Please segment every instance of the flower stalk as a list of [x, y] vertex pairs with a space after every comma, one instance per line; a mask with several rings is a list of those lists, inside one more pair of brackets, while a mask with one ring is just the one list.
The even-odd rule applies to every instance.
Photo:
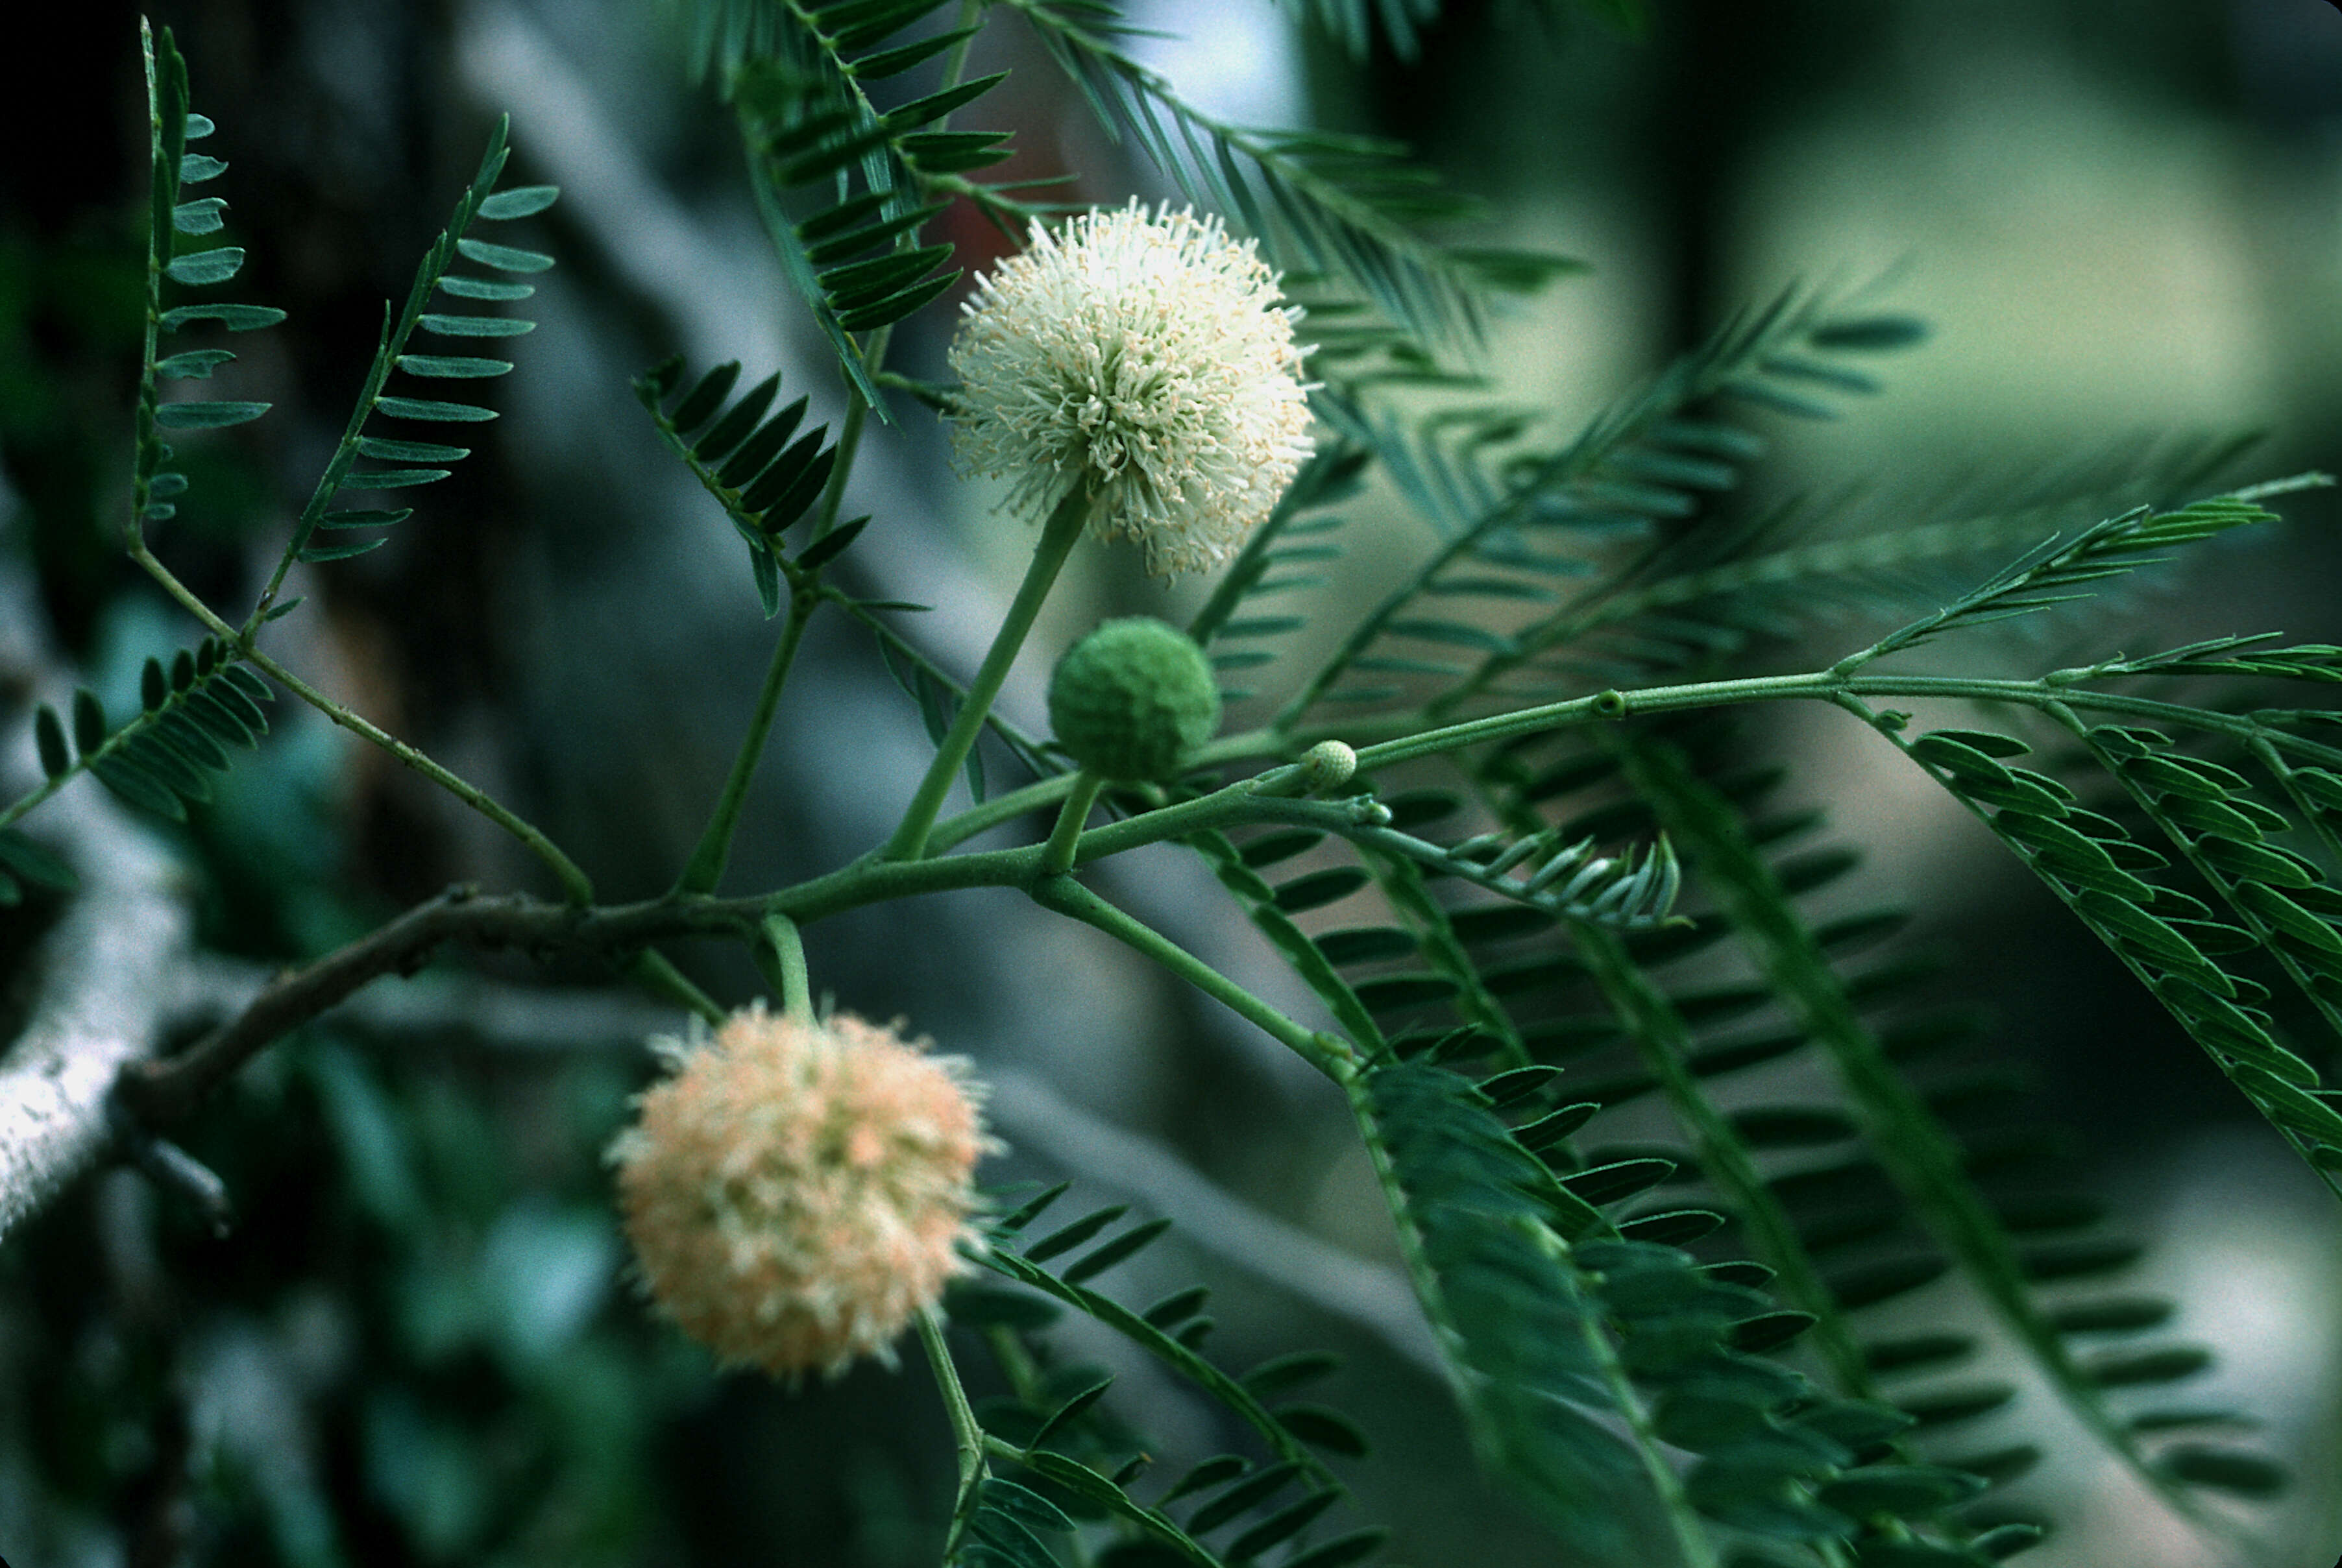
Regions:
[[787, 619], [774, 652], [755, 709], [714, 812], [675, 887], [678, 894], [712, 893], [722, 876], [746, 795], [769, 736], [777, 704], [811, 614], [820, 599], [801, 588], [791, 594]]
[[1149, 926], [1121, 911], [1067, 875], [1046, 877], [1031, 887], [1030, 895], [1044, 907], [1090, 924], [1128, 945], [1223, 1004], [1287, 1046], [1336, 1083], [1346, 1082], [1357, 1070], [1356, 1052], [1338, 1036], [1313, 1030], [1290, 1018]]
[[1045, 875], [1058, 875], [1072, 869], [1078, 840], [1105, 781], [1086, 769], [1076, 774], [1042, 852], [1042, 871]]
[[931, 1307], [919, 1313], [915, 1323], [953, 1431], [957, 1463], [957, 1489], [945, 1553], [948, 1556], [955, 1553], [974, 1514], [983, 1482], [987, 1478], [985, 1436], [950, 1354], [940, 1313]]
[[954, 780], [977, 740], [992, 705], [1047, 595], [1089, 519], [1093, 501], [1086, 487], [1078, 485], [1060, 501], [1046, 524], [1027, 572], [956, 718], [896, 830], [881, 851], [882, 859], [916, 861], [926, 854], [928, 836]]
[[756, 945], [756, 956], [768, 981], [781, 996], [786, 1016], [806, 1025], [816, 1022], [807, 965], [799, 926], [786, 914], [769, 913], [761, 923], [762, 941]]

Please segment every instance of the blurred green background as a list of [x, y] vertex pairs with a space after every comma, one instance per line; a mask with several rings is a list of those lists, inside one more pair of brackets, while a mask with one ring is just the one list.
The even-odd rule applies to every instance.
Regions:
[[[1190, 96], [1236, 119], [1396, 135], [1491, 205], [1490, 238], [1559, 249], [1591, 264], [1500, 324], [1484, 366], [1523, 405], [1586, 416], [1741, 307], [1796, 283], [1867, 293], [1932, 321], [1936, 338], [1852, 418], [1784, 433], [1769, 486], [1894, 517], [1949, 484], [2071, 464], [2167, 436], [2265, 431], [2249, 474], [2342, 464], [2342, 13], [2320, 0], [1659, 0], [1640, 40], [1482, 0], [1450, 0], [1418, 63], [1350, 59], [1266, 0], [1154, 0], [1133, 18], [1187, 36], [1141, 45]], [[440, 971], [277, 1048], [195, 1124], [188, 1144], [227, 1179], [241, 1221], [225, 1241], [125, 1172], [88, 1181], [0, 1249], [0, 1550], [16, 1568], [442, 1564], [908, 1564], [933, 1562], [950, 1494], [949, 1440], [918, 1361], [792, 1393], [712, 1369], [630, 1299], [598, 1154], [649, 1068], [641, 1033], [672, 1022], [594, 975], [505, 964]], [[834, 419], [840, 388], [756, 234], [725, 113], [693, 79], [680, 11], [662, 0], [176, 0], [152, 7], [186, 52], [254, 298], [291, 312], [225, 380], [277, 412], [202, 450], [165, 556], [219, 603], [247, 595], [337, 433], [377, 329], [500, 111], [513, 113], [516, 174], [565, 186], [544, 238], [560, 258], [483, 448], [381, 552], [313, 575], [279, 653], [343, 699], [520, 806], [621, 899], [664, 888], [713, 799], [769, 645], [736, 539], [659, 449], [626, 383], [671, 352], [778, 370]], [[1334, 1391], [1380, 1444], [1355, 1475], [1364, 1512], [1398, 1528], [1397, 1562], [1549, 1564], [1552, 1551], [1477, 1478], [1442, 1388], [1353, 1290], [1393, 1257], [1366, 1164], [1324, 1086], [1202, 1002], [1002, 894], [843, 916], [808, 933], [816, 983], [854, 1011], [910, 1022], [1001, 1080], [999, 1179], [1070, 1174], [1096, 1198], [1161, 1203], [1116, 1136], [1370, 1266], [1298, 1294], [1241, 1257], [1175, 1240], [1113, 1284], [1135, 1303], [1201, 1277], [1220, 1291], [1217, 1353], [1231, 1365], [1321, 1343], [1353, 1357]], [[2140, 1269], [2221, 1358], [2202, 1395], [2258, 1413], [2300, 1483], [2257, 1519], [2308, 1568], [2341, 1544], [2342, 1223], [2189, 1045], [1947, 800], [1824, 717], [1761, 714], [1747, 739], [1870, 856], [1853, 897], [1925, 905], [1918, 936], [1953, 954], [1947, 989], [1992, 1004], [2041, 1114], [2072, 1130], [2087, 1176], [2157, 1247]], [[47, 636], [120, 709], [142, 659], [190, 635], [115, 551], [135, 368], [145, 135], [131, 5], [47, 7], [42, 45], [0, 52], [0, 551], [35, 587]], [[227, 964], [275, 965], [314, 954], [455, 879], [535, 887], [534, 868], [460, 805], [290, 712], [184, 834], [209, 944]], [[728, 884], [747, 890], [828, 867], [884, 834], [926, 742], [866, 640], [827, 623], [811, 637]], [[847, 511], [879, 518], [851, 565], [856, 589], [936, 605], [910, 629], [950, 665], [971, 668], [1028, 547], [916, 413], [871, 444]], [[2239, 630], [2336, 636], [2334, 504], [2312, 496], [2287, 525], [2012, 647], [2027, 667]], [[1105, 138], [1037, 50], [1004, 19], [974, 64], [1016, 73], [985, 123], [1015, 125], [1024, 175], [1081, 171], [1080, 200], [1167, 188]], [[2106, 1474], [2054, 1462], [2023, 1484], [2061, 1534], [2027, 1563], [2177, 1568], [2206, 1561]], [[1160, 850], [1106, 874], [1106, 888], [1273, 996], [1296, 995], [1191, 863]], [[1059, 1353], [1123, 1373], [1119, 1407], [1174, 1456], [1226, 1445], [1209, 1412], [1071, 1329]], [[1054, 650], [1102, 614], [1176, 609], [1126, 554], [1094, 553], [1058, 594], [1036, 645]], [[1425, 538], [1390, 505], [1348, 585], [1364, 594]], [[939, 375], [949, 301], [897, 333], [904, 367]], [[1974, 1434], [1977, 1449], [2057, 1427], [2037, 1396]], [[727, 1002], [757, 990], [735, 956], [678, 953]], [[0, 961], [18, 970], [39, 909], [0, 913]], [[960, 214], [950, 232], [977, 265], [1009, 244]], [[1037, 658], [1006, 695], [1011, 715], [1038, 716]]]

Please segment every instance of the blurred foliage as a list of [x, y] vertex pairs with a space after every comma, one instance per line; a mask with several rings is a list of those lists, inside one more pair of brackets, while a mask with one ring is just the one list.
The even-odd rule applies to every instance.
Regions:
[[[107, 1174], [0, 1248], [0, 1535], [20, 1568], [71, 1563], [562, 1564], [779, 1562], [885, 1567], [935, 1562], [950, 1511], [949, 1440], [923, 1383], [866, 1366], [837, 1385], [786, 1392], [721, 1377], [630, 1299], [598, 1155], [647, 1066], [631, 1058], [484, 1053], [472, 1039], [379, 1038], [322, 1024], [268, 1055], [208, 1111], [189, 1143], [236, 1195], [238, 1227], [225, 1241], [125, 1173]], [[1643, 224], [1645, 338], [1664, 347], [1699, 344], [1763, 248], [1745, 211], [1765, 172], [1930, 38], [1922, 5], [1652, 4], [1645, 41], [1628, 45], [1553, 6], [1319, 4], [1312, 66], [1330, 118], [1398, 135], [1502, 204], [1623, 191]], [[255, 265], [311, 331], [283, 355], [293, 433], [192, 450], [169, 558], [198, 589], [243, 583], [250, 543], [283, 519], [284, 474], [327, 442], [397, 265], [434, 226], [480, 128], [453, 86], [464, 7], [353, 7], [397, 65], [363, 90], [311, 61], [350, 19], [334, 5], [163, 5], [244, 103]], [[121, 413], [137, 363], [139, 128], [119, 110], [135, 76], [127, 15], [95, 7], [59, 70], [93, 83], [76, 123], [85, 160], [48, 172], [24, 159], [0, 183], [0, 461], [8, 488], [7, 547], [30, 565], [56, 634], [113, 714], [135, 712], [141, 662], [177, 645], [158, 596], [123, 567], [112, 524], [126, 490]], [[315, 724], [295, 724], [225, 778], [177, 838], [196, 872], [205, 944], [271, 964], [315, 955], [481, 857], [471, 841]], [[418, 734], [491, 733], [501, 770], [583, 797], [516, 686], [526, 640], [502, 612], [531, 552], [561, 553], [567, 520], [508, 504], [533, 459], [490, 435], [419, 548], [335, 580], [315, 606], [358, 681], [395, 697]], [[2298, 25], [2272, 0], [2146, 6], [2067, 0], [1977, 9], [2137, 95], [2126, 114], [2181, 116], [2329, 174], [2337, 93], [2287, 75], [2260, 38]], [[1086, 1343], [1038, 1336], [1031, 1306], [968, 1308], [967, 1343], [993, 1353], [978, 1397], [1013, 1441], [1103, 1374]], [[2105, 1106], [2102, 1075], [2174, 1034], [2159, 1016], [2056, 1041], [2051, 1071], [2108, 1117], [2208, 1116], [2199, 1080], [2157, 1076], [2136, 1105]], [[1457, 1469], [1376, 1480], [1423, 1519], [1402, 1550], [1477, 1529], [1493, 1562], [1545, 1560], [1508, 1513], [1479, 1509]], [[721, 116], [683, 96], [679, 34], [616, 79], [656, 105], [681, 188], [734, 153]], [[1278, 1103], [1230, 1104], [1165, 1109], [1203, 1163], [1264, 1169]], [[2277, 460], [2342, 428], [2342, 373], [2297, 362]], [[2040, 964], [2071, 1013], [2140, 1007], [2091, 953]], [[1896, 1226], [1859, 1174], [1806, 1194], [1815, 1224]], [[588, 258], [586, 294], [648, 348], [670, 324]], [[1188, 1417], [1180, 1447], [1269, 1460], [1266, 1440], [1218, 1411]], [[1071, 1451], [1104, 1472], [1146, 1447], [1102, 1406]], [[1935, 1085], [2010, 1148], [1989, 1070]], [[0, 974], [15, 974], [50, 904], [0, 911]], [[1520, 752], [1492, 785], [1529, 794], [1571, 760]], [[1173, 175], [1207, 196], [1246, 177], [1169, 147]], [[1437, 1420], [1429, 1383], [1381, 1395], [1387, 1425]], [[1098, 48], [1074, 61], [1136, 102], [1147, 81]], [[605, 818], [596, 864], [656, 858]], [[1639, 1072], [1606, 1034], [1578, 1062], [1620, 1080]], [[607, 15], [546, 8], [585, 53]], [[1712, 774], [1762, 758], [1767, 744], [1725, 734]], [[1710, 985], [1696, 1028], [1731, 1023], [1732, 996]], [[1175, 1075], [1203, 1082], [1210, 1048], [1187, 1042]], [[1326, 253], [1345, 236], [1307, 213], [1298, 229]], [[1589, 1168], [1653, 1156], [1624, 1143], [1587, 1155]], [[1404, 277], [1382, 303], [1438, 315]], [[1533, 53], [1510, 28], [1531, 9], [1546, 30]], [[1080, 85], [1044, 100], [1057, 121], [1080, 108]], [[1999, 922], [2002, 943], [2033, 943], [2030, 917]], [[606, 497], [581, 531], [623, 532]], [[1083, 1510], [1077, 1489], [1040, 1487], [1054, 1506]], [[1626, 652], [1674, 664], [1662, 636]], [[2329, 582], [2330, 546], [2297, 576]], [[1491, 126], [1545, 125], [1516, 146]], [[351, 141], [382, 155], [360, 180]], [[1119, 98], [1107, 121], [1146, 135]]]

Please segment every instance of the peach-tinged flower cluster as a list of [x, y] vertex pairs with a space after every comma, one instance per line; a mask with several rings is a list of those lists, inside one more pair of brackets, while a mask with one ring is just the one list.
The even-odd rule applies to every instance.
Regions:
[[1102, 502], [1093, 529], [1140, 542], [1149, 572], [1163, 575], [1208, 567], [1230, 556], [1270, 512], [1310, 452], [1309, 416], [1294, 328], [1299, 311], [1280, 307], [1277, 280], [1249, 242], [1236, 243], [1215, 219], [1166, 210], [1153, 215], [1133, 205], [1079, 216], [1056, 233], [1036, 225], [1030, 248], [978, 282], [948, 357], [962, 384], [956, 450], [966, 470], [1014, 481], [1011, 504], [1046, 514], [1076, 486], [1087, 485]]
[[973, 1168], [990, 1144], [979, 1118], [980, 1092], [960, 1059], [932, 1056], [895, 1032], [842, 1014], [811, 1024], [756, 1009], [736, 1013], [700, 1046], [677, 1046], [677, 1071], [637, 1097], [639, 1120], [611, 1145], [625, 1221], [643, 1283], [661, 1312], [728, 1365], [752, 1364], [788, 1378], [815, 1369], [835, 1373], [860, 1355], [883, 1355], [916, 1313], [936, 1302], [949, 1278], [965, 1266], [958, 1244], [972, 1241]]

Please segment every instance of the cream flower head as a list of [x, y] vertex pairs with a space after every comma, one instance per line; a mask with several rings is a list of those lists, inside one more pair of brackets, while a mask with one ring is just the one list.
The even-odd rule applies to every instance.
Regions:
[[736, 1014], [696, 1048], [665, 1041], [678, 1070], [637, 1097], [638, 1121], [611, 1144], [626, 1230], [636, 1252], [640, 1279], [660, 1312], [727, 1365], [754, 1365], [790, 1379], [811, 1369], [836, 1374], [859, 1355], [888, 1356], [890, 1343], [965, 1265], [958, 1245], [974, 1242], [972, 1173], [987, 1140], [964, 1060], [929, 1055], [895, 1032], [842, 1014], [817, 1024], [767, 1014], [760, 1006]]
[[1209, 567], [1227, 558], [1267, 515], [1313, 447], [1293, 308], [1280, 307], [1276, 275], [1257, 257], [1253, 241], [1236, 242], [1216, 219], [1166, 209], [1153, 215], [1133, 205], [1076, 217], [1056, 234], [1036, 224], [1030, 248], [979, 280], [948, 356], [963, 385], [955, 444], [964, 470], [1014, 481], [1010, 504], [1045, 514], [1083, 484], [1101, 500], [1092, 528], [1103, 536], [1130, 536], [1145, 547], [1146, 570], [1161, 576]]

